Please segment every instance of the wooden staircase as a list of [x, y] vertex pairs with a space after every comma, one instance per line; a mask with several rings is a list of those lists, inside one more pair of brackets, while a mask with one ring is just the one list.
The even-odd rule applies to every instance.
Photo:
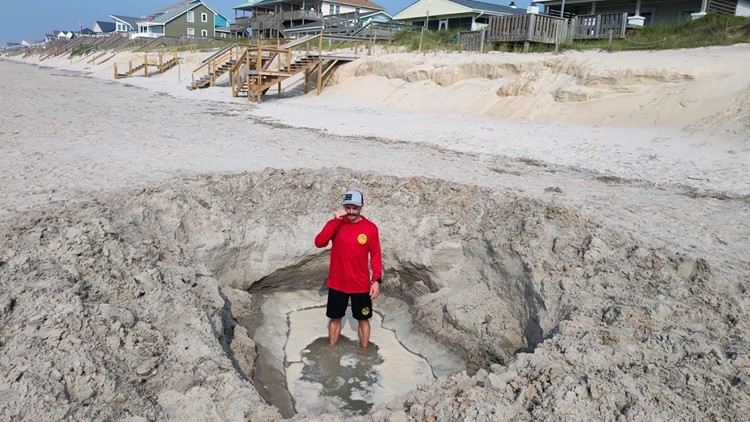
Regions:
[[131, 67], [124, 73], [116, 73], [115, 79], [130, 77], [135, 73], [145, 68], [148, 65], [145, 63], [141, 63], [141, 64], [135, 67]]
[[233, 69], [239, 61], [245, 60], [247, 46], [236, 44], [220, 50], [203, 60], [202, 64], [192, 72], [192, 83], [186, 89], [193, 90], [214, 86], [221, 77], [225, 75]]
[[[172, 57], [166, 61], [164, 61], [164, 57], [161, 52], [156, 58], [152, 56], [144, 55], [143, 62], [134, 67], [133, 64], [133, 60], [128, 62], [128, 70], [123, 73], [119, 73], [117, 63], [114, 64], [114, 78], [117, 79], [129, 77], [142, 70], [144, 71], [144, 76], [149, 77], [149, 67], [154, 68], [160, 73], [163, 73], [177, 65], [180, 62], [176, 52], [174, 52]], [[152, 74], [157, 72], [151, 72]]]
[[[215, 85], [219, 79], [227, 75], [232, 88], [232, 97], [246, 95], [249, 101], [261, 101], [262, 95], [276, 84], [280, 96], [281, 84], [284, 80], [304, 72], [305, 76], [305, 93], [308, 89], [311, 75], [317, 71], [317, 84], [320, 90], [324, 78], [329, 77], [333, 69], [340, 64], [356, 59], [356, 47], [354, 56], [345, 56], [321, 55], [324, 37], [322, 33], [318, 35], [307, 35], [280, 45], [281, 39], [276, 40], [276, 45], [260, 45], [261, 40], [255, 45], [246, 45], [236, 44], [221, 50], [204, 59], [202, 64], [193, 71], [192, 83], [186, 89], [194, 90]], [[342, 41], [370, 41], [339, 36], [335, 39]], [[311, 53], [310, 41], [318, 41], [317, 53]]]
[[195, 80], [189, 85], [186, 87], [191, 90], [206, 88], [215, 84], [216, 80], [228, 72], [238, 61], [234, 59], [231, 59], [219, 65], [214, 67], [214, 70], [202, 76]]

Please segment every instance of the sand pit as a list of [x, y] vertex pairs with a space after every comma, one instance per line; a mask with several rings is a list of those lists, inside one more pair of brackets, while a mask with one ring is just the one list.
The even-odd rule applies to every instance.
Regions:
[[[189, 92], [174, 70], [158, 77], [113, 82], [104, 65], [88, 67], [60, 60], [45, 63], [0, 61], [0, 88], [10, 100], [0, 104], [2, 203], [0, 211], [0, 315], [1, 419], [150, 420], [192, 419], [196, 414], [210, 420], [279, 420], [291, 413], [272, 398], [290, 393], [279, 383], [270, 394], [260, 381], [273, 365], [262, 359], [262, 309], [268, 295], [315, 295], [326, 272], [327, 253], [314, 248], [313, 238], [347, 187], [358, 186], [367, 193], [366, 215], [381, 226], [386, 280], [383, 294], [401, 304], [383, 307], [383, 325], [401, 343], [430, 361], [436, 379], [408, 391], [379, 391], [384, 398], [362, 416], [306, 407], [299, 420], [498, 420], [548, 418], [583, 420], [631, 420], [742, 419], [749, 409], [748, 279], [750, 249], [747, 116], [748, 68], [736, 58], [748, 52], [748, 46], [663, 53], [468, 56], [388, 55], [353, 63], [322, 96], [287, 97], [257, 106], [232, 98], [224, 87]], [[449, 370], [445, 355], [465, 363], [466, 371]], [[430, 357], [428, 341], [436, 341], [449, 352]], [[676, 113], [667, 104], [685, 102]]]

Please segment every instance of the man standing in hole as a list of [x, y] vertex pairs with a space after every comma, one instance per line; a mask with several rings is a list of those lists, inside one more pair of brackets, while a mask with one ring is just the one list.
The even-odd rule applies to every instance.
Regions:
[[326, 314], [328, 318], [329, 344], [333, 346], [337, 343], [341, 328], [341, 324], [350, 298], [352, 306], [352, 315], [358, 322], [358, 333], [361, 347], [367, 347], [369, 343], [370, 329], [369, 319], [372, 315], [372, 301], [379, 296], [382, 276], [382, 263], [378, 229], [376, 225], [360, 214], [363, 208], [363, 194], [357, 190], [347, 190], [342, 203], [343, 208], [335, 212], [334, 218], [327, 222], [315, 239], [316, 248], [324, 248], [332, 241], [329, 272], [327, 279], [327, 285], [329, 289]]

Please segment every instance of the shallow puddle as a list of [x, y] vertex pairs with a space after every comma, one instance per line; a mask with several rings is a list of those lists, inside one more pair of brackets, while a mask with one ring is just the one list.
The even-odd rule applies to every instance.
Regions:
[[[341, 333], [338, 343], [332, 347], [328, 344], [327, 319], [325, 315], [325, 293], [321, 291], [297, 291], [265, 294], [262, 308], [262, 322], [256, 329], [253, 337], [258, 346], [258, 364], [262, 369], [263, 377], [255, 379], [256, 387], [269, 393], [266, 398], [290, 417], [295, 413], [318, 415], [325, 413], [365, 414], [376, 404], [386, 402], [423, 384], [432, 383], [436, 377], [442, 377], [465, 370], [465, 361], [449, 349], [414, 329], [407, 305], [401, 300], [382, 296], [374, 303], [375, 312], [370, 320], [371, 330], [369, 347], [363, 348], [359, 345], [356, 321], [350, 315], [350, 308], [342, 322]], [[287, 390], [293, 403], [289, 402], [288, 396], [281, 389]]]
[[[289, 391], [295, 401], [295, 408], [298, 412], [313, 415], [343, 411], [348, 414], [363, 414], [368, 412], [375, 403], [385, 402], [422, 384], [431, 383], [435, 378], [426, 359], [411, 352], [398, 342], [394, 333], [382, 328], [382, 319], [376, 312], [371, 319], [371, 342], [367, 348], [360, 347], [357, 335], [357, 322], [348, 315], [342, 324], [342, 333], [336, 346], [329, 346], [326, 332], [320, 329], [326, 329], [325, 309], [321, 307], [289, 313], [290, 335], [286, 348], [287, 362], [286, 374]], [[310, 342], [308, 334], [316, 331], [323, 335]]]

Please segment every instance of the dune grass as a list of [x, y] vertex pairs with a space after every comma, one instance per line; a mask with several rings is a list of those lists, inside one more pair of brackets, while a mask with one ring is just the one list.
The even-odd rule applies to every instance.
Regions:
[[[740, 43], [750, 43], [750, 18], [712, 14], [708, 14], [700, 19], [675, 22], [662, 22], [635, 29], [628, 29], [624, 39], [613, 39], [611, 42], [607, 39], [567, 42], [559, 46], [559, 50], [587, 50], [596, 49], [609, 51], [650, 50], [707, 47], [705, 46], [729, 45]], [[392, 45], [404, 47], [408, 51], [419, 51], [421, 37], [421, 51], [453, 51], [462, 49], [456, 42], [456, 34], [467, 29], [453, 29], [440, 31], [420, 30], [399, 32]], [[523, 52], [523, 45], [516, 43], [493, 44], [485, 43], [484, 51]], [[556, 49], [555, 45], [532, 44], [529, 52], [550, 52]]]

